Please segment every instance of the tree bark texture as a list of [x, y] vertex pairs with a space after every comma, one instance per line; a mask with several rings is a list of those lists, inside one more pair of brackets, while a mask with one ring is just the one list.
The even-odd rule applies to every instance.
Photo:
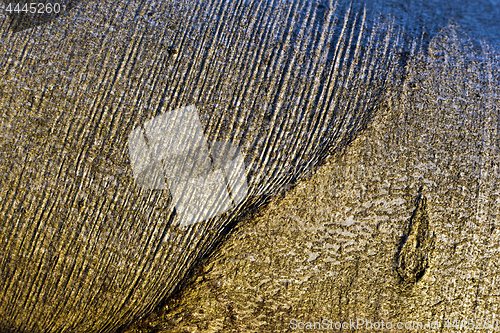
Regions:
[[[500, 148], [500, 112], [499, 57], [485, 49], [475, 49], [466, 35], [456, 27], [447, 27], [430, 42], [428, 55], [410, 62], [407, 78], [400, 91], [387, 99], [387, 104], [363, 133], [340, 154], [334, 155], [311, 177], [301, 182], [279, 200], [275, 200], [249, 222], [240, 224], [201, 267], [182, 291], [156, 312], [122, 331], [128, 333], [171, 332], [247, 332], [340, 331], [338, 325], [346, 325], [342, 331], [370, 332], [374, 331], [463, 332], [475, 329], [491, 332], [497, 331], [500, 312], [499, 268], [500, 256]], [[308, 323], [317, 329], [304, 329]]]
[[[139, 1], [68, 2], [68, 10], [60, 15], [19, 19], [1, 12], [0, 65], [0, 330], [7, 332], [111, 332], [151, 311], [159, 302], [171, 294], [200, 258], [211, 252], [225, 233], [247, 214], [274, 199], [334, 154], [341, 152], [377, 114], [384, 119], [375, 134], [356, 141], [358, 160], [338, 160], [337, 169], [347, 173], [345, 180], [317, 182], [326, 188], [302, 197], [289, 214], [294, 223], [328, 223], [303, 232], [318, 231], [310, 237], [307, 263], [322, 259], [316, 247], [329, 247], [329, 278], [337, 277], [328, 294], [336, 300], [331, 312], [347, 318], [350, 306], [382, 316], [404, 315], [419, 303], [403, 302], [398, 290], [429, 282], [420, 291], [435, 295], [424, 299], [444, 314], [444, 284], [430, 283], [446, 275], [473, 273], [472, 263], [481, 266], [467, 292], [478, 294], [479, 282], [492, 278], [496, 260], [486, 260], [496, 235], [495, 220], [498, 143], [497, 57], [491, 42], [499, 30], [483, 30], [498, 11], [492, 2], [480, 2], [485, 9], [480, 25], [473, 24], [474, 12], [456, 3], [453, 14], [473, 37], [453, 28], [441, 32], [448, 20], [436, 14], [450, 6], [431, 3], [239, 0], [235, 1]], [[243, 202], [224, 214], [187, 227], [177, 226], [170, 191], [140, 188], [134, 181], [128, 148], [130, 132], [151, 119], [189, 105], [196, 105], [207, 142], [227, 141], [239, 148], [244, 156], [248, 194]], [[373, 302], [365, 295], [356, 300], [350, 293], [371, 284], [388, 287]], [[297, 289], [300, 306], [328, 303]], [[343, 202], [322, 194], [330, 185], [347, 191]], [[281, 329], [278, 317], [259, 319], [271, 329]], [[466, 297], [462, 308], [494, 302], [476, 297], [476, 302]], [[347, 237], [344, 245], [321, 238], [337, 234]], [[311, 276], [295, 287], [321, 287]], [[353, 286], [353, 279], [367, 273], [364, 283]], [[267, 227], [284, 220], [277, 217], [270, 220]], [[293, 269], [284, 258], [282, 269]], [[314, 266], [305, 266], [300, 271], [314, 270]], [[261, 245], [250, 243], [257, 252]], [[289, 238], [290, 249], [297, 245]], [[491, 298], [497, 292], [488, 288]]]

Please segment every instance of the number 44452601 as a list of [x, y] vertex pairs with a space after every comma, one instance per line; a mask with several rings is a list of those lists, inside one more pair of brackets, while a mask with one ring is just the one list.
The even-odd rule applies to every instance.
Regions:
[[59, 3], [52, 4], [50, 3], [45, 4], [43, 3], [27, 3], [23, 4], [15, 3], [9, 3], [5, 9], [8, 13], [19, 13], [44, 14], [58, 13], [61, 11], [61, 7]]

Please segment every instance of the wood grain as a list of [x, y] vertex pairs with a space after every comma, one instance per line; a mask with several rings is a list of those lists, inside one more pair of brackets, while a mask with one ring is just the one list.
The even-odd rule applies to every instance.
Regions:
[[[122, 331], [127, 333], [194, 332], [287, 332], [294, 331], [329, 332], [342, 331], [334, 327], [347, 322], [346, 332], [456, 332], [475, 331], [494, 332], [498, 329], [500, 313], [499, 300], [500, 152], [499, 130], [500, 116], [500, 57], [486, 44], [478, 45], [462, 30], [455, 26], [447, 26], [430, 42], [428, 54], [410, 60], [407, 80], [400, 91], [387, 98], [387, 104], [364, 131], [341, 154], [334, 156], [311, 177], [298, 184], [280, 200], [274, 200], [252, 220], [237, 226], [234, 232], [200, 268], [189, 285], [156, 312]], [[328, 329], [293, 329], [293, 319], [304, 324], [326, 321]], [[399, 264], [402, 243], [409, 265], [402, 273]], [[420, 237], [434, 240], [431, 249], [410, 241]], [[369, 323], [392, 323], [392, 329], [370, 329]], [[428, 323], [437, 323], [436, 329], [429, 329]], [[494, 328], [486, 328], [496, 321]]]
[[[46, 24], [20, 31], [11, 28], [9, 19], [4, 15], [0, 43], [0, 100], [1, 110], [0, 173], [0, 330], [10, 332], [109, 332], [147, 312], [171, 293], [193, 265], [217, 243], [222, 231], [237, 222], [239, 216], [263, 203], [285, 185], [294, 183], [307, 170], [314, 169], [329, 153], [351, 141], [370, 119], [387, 88], [401, 78], [402, 66], [398, 54], [404, 43], [394, 26], [363, 10], [362, 5], [336, 4], [332, 1], [93, 1], [81, 3], [65, 15]], [[208, 142], [228, 141], [240, 147], [245, 157], [249, 195], [243, 204], [223, 215], [185, 229], [175, 226], [169, 191], [145, 190], [135, 186], [128, 156], [127, 139], [131, 131], [153, 117], [192, 103], [198, 108]]]

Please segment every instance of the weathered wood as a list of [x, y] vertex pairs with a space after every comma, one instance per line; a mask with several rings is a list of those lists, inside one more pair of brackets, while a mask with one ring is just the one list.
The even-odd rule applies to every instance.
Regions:
[[[365, 131], [340, 155], [332, 157], [314, 176], [298, 185], [279, 202], [272, 202], [255, 221], [239, 225], [236, 232], [206, 262], [189, 286], [157, 312], [121, 332], [134, 333], [167, 332], [335, 332], [342, 323], [347, 322], [346, 332], [365, 332], [382, 331], [447, 332], [468, 331], [482, 322], [481, 331], [494, 332], [499, 329], [485, 329], [484, 321], [500, 323], [499, 279], [500, 203], [500, 57], [485, 45], [478, 47], [457, 27], [448, 27], [430, 43], [428, 56], [414, 59], [409, 66], [408, 78], [401, 92], [388, 98], [386, 106]], [[319, 322], [329, 329], [295, 329], [300, 321], [305, 328]], [[428, 324], [438, 325], [437, 329], [430, 330]], [[389, 321], [393, 329], [386, 328]]]
[[[159, 301], [171, 293], [190, 267], [216, 243], [222, 231], [249, 208], [258, 206], [285, 184], [292, 183], [309, 167], [316, 165], [332, 150], [348, 143], [366, 123], [384, 94], [385, 88], [401, 78], [399, 52], [403, 43], [394, 27], [382, 21], [376, 26], [374, 14], [364, 16], [360, 4], [348, 10], [348, 4], [308, 1], [92, 1], [83, 3], [56, 20], [25, 30], [12, 29], [9, 19], [4, 16], [0, 48], [1, 78], [2, 133], [0, 168], [1, 179], [0, 238], [0, 328], [7, 332], [108, 332], [151, 310]], [[225, 141], [239, 147], [244, 155], [249, 189], [245, 203], [218, 217], [184, 228], [176, 227], [169, 190], [145, 190], [134, 184], [127, 144], [131, 131], [156, 116], [193, 104], [198, 107], [207, 142]]]
[[[5, 13], [1, 13], [0, 62], [1, 121], [0, 138], [0, 329], [7, 332], [108, 332], [146, 313], [172, 292], [191, 267], [216, 244], [224, 230], [238, 221], [245, 213], [267, 201], [352, 140], [403, 85], [407, 62], [426, 52], [429, 41], [446, 22], [431, 15], [444, 6], [430, 2], [429, 9], [408, 22], [413, 7], [396, 12], [400, 2], [377, 3], [320, 1], [226, 1], [142, 1], [92, 1], [81, 3], [66, 14], [31, 29], [16, 29]], [[220, 216], [184, 229], [176, 225], [169, 190], [145, 190], [135, 184], [128, 153], [128, 134], [154, 117], [193, 104], [197, 106], [208, 142], [229, 141], [244, 153], [249, 194], [243, 204]]]

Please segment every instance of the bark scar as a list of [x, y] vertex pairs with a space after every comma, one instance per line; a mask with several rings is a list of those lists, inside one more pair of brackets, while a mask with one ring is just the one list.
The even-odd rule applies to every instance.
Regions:
[[434, 244], [433, 236], [429, 229], [429, 219], [427, 211], [427, 201], [424, 195], [419, 194], [416, 200], [416, 207], [409, 221], [408, 231], [403, 239], [400, 249], [397, 261], [397, 271], [404, 284], [413, 284], [419, 281], [424, 275], [426, 270], [429, 266], [430, 254], [433, 248]]

